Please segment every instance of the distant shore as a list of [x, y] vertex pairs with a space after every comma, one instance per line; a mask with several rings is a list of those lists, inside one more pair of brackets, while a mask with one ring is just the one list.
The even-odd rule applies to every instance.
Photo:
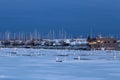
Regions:
[[46, 49], [64, 49], [79, 50], [120, 50], [120, 39], [119, 39], [112, 37], [103, 37], [100, 35], [96, 36], [98, 37], [93, 37], [89, 36], [86, 38], [72, 38], [68, 39], [70, 38], [66, 39], [68, 38], [54, 39], [46, 39], [32, 38], [32, 37], [30, 38], [26, 36], [26, 37], [22, 39], [20, 38], [15, 38], [13, 39], [9, 37], [9, 33], [6, 38], [2, 40], [1, 38], [0, 43], [0, 47], [3, 48], [31, 48]]

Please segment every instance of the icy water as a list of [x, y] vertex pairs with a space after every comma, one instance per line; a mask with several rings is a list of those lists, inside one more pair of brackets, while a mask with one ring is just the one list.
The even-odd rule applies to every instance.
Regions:
[[[53, 50], [35, 49], [0, 49], [0, 80], [119, 80], [120, 78], [120, 52], [118, 51], [85, 51], [59, 50]], [[56, 57], [63, 61], [64, 62], [56, 62]], [[79, 56], [80, 56], [80, 60], [74, 60], [75, 57]], [[68, 56], [63, 56], [64, 54], [68, 54]]]

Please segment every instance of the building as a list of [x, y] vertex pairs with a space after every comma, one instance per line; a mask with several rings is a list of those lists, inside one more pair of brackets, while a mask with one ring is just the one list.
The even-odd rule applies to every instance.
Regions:
[[92, 38], [88, 37], [88, 39], [87, 39], [89, 43], [89, 44], [91, 47], [91, 49], [95, 49], [99, 50], [103, 49], [110, 50], [116, 50], [117, 48], [117, 39], [115, 38], [111, 38], [98, 36], [97, 38]]

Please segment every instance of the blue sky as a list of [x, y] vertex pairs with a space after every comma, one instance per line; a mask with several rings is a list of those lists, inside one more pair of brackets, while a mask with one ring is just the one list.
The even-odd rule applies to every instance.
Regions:
[[92, 29], [94, 34], [95, 33], [112, 34], [119, 33], [120, 27], [120, 1], [118, 0], [0, 0], [0, 31], [5, 32], [3, 31], [8, 31], [19, 32], [17, 31], [23, 32], [27, 32], [37, 30], [41, 32], [45, 32], [45, 33], [51, 30], [53, 30], [56, 32], [63, 29], [68, 33], [70, 33], [76, 36], [77, 35], [82, 34], [86, 34], [90, 32], [90, 29]]

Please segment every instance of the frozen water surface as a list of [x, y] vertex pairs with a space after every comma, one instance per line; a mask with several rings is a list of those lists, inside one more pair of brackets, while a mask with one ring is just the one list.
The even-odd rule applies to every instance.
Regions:
[[[66, 50], [53, 50], [35, 49], [27, 49], [19, 48], [21, 49], [9, 48], [2, 48], [4, 49], [0, 49], [0, 80], [119, 80], [120, 78], [120, 52], [118, 51], [84, 51]], [[56, 57], [61, 60], [64, 62], [56, 62]], [[76, 60], [73, 58], [78, 58], [76, 57], [80, 56], [80, 60]]]

